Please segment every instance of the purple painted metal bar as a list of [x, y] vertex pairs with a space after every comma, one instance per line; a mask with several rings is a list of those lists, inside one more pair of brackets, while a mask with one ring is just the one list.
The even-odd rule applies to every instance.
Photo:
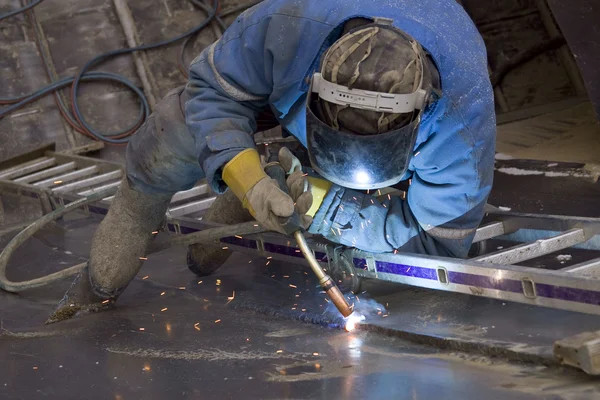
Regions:
[[376, 270], [379, 272], [419, 278], [431, 280], [437, 280], [437, 273], [435, 269], [399, 264], [392, 263], [380, 261], [376, 261]]

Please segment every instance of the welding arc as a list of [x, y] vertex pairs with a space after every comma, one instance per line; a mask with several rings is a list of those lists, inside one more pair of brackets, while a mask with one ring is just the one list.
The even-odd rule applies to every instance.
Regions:
[[[27, 95], [8, 98], [0, 98], [0, 104], [13, 104], [0, 112], [0, 119], [20, 108], [46, 95], [71, 84], [71, 104], [72, 116], [58, 95], [56, 96], [57, 104], [62, 115], [77, 131], [93, 138], [109, 144], [126, 144], [129, 140], [129, 136], [133, 134], [151, 112], [144, 93], [136, 87], [134, 83], [122, 76], [104, 72], [86, 72], [91, 68], [100, 64], [113, 57], [139, 51], [153, 49], [174, 43], [199, 32], [203, 29], [216, 17], [219, 6], [219, 0], [213, 0], [212, 8], [202, 4], [197, 0], [191, 0], [194, 4], [207, 12], [208, 16], [203, 22], [191, 30], [173, 38], [156, 43], [111, 51], [100, 55], [87, 62], [75, 77], [67, 78], [52, 83], [46, 87]], [[78, 90], [81, 82], [89, 80], [99, 80], [116, 82], [132, 90], [141, 101], [140, 112], [137, 122], [127, 129], [110, 135], [99, 132], [91, 127], [82, 115], [78, 102]], [[0, 20], [27, 11], [39, 4], [43, 0], [37, 0], [24, 7], [0, 16]], [[37, 43], [48, 73], [48, 59], [39, 43]], [[33, 25], [37, 34], [37, 24]], [[227, 11], [228, 14], [235, 11]]]

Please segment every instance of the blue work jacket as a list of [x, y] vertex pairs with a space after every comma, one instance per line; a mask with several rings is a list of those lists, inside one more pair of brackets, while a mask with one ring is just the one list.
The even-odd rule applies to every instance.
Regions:
[[220, 175], [221, 168], [239, 152], [255, 146], [252, 136], [255, 131], [257, 113], [269, 105], [284, 128], [306, 145], [305, 102], [311, 76], [318, 69], [321, 55], [340, 36], [344, 22], [355, 17], [392, 19], [394, 25], [412, 35], [432, 57], [440, 73], [442, 96], [426, 108], [420, 127], [412, 159], [404, 179], [413, 179], [406, 199], [392, 197], [382, 202], [352, 190], [334, 186], [316, 215], [310, 230], [342, 244], [373, 252], [405, 251], [459, 257], [465, 256], [483, 215], [483, 209], [492, 186], [495, 138], [495, 119], [493, 93], [488, 76], [486, 51], [482, 38], [466, 13], [455, 0], [380, 0], [371, 2], [358, 0], [266, 0], [241, 14], [218, 41], [203, 51], [191, 64], [185, 109], [186, 123], [194, 136], [200, 163], [209, 182], [216, 191], [223, 191], [225, 187]]

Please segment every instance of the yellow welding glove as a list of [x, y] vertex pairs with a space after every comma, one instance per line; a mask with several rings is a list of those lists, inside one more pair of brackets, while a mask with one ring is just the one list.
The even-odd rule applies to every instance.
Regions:
[[222, 176], [224, 181], [233, 192], [243, 205], [264, 228], [278, 232], [285, 233], [278, 218], [288, 218], [294, 213], [295, 207], [293, 198], [280, 189], [277, 181], [269, 177], [262, 168], [258, 152], [254, 149], [248, 149], [241, 152], [224, 166]]

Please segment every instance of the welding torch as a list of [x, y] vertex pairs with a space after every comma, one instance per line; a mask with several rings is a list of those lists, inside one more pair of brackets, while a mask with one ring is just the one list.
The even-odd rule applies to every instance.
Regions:
[[[289, 218], [280, 218], [280, 222], [286, 234], [293, 236], [298, 244], [303, 255], [317, 277], [322, 288], [342, 315], [346, 317], [350, 316], [353, 311], [346, 299], [331, 277], [326, 274], [317, 260], [313, 252], [308, 245], [303, 233], [299, 215], [295, 212]], [[288, 187], [286, 183], [286, 172], [279, 162], [271, 162], [265, 166], [265, 171], [271, 178], [276, 180], [280, 187], [280, 189], [289, 194]]]

